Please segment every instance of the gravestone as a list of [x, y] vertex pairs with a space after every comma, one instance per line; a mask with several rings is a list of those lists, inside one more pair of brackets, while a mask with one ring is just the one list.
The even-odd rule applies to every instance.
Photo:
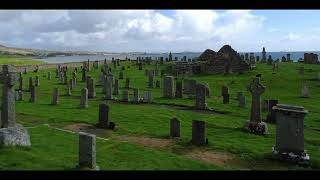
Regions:
[[174, 138], [176, 137], [180, 137], [180, 121], [175, 117], [171, 119], [170, 122], [170, 136]]
[[123, 72], [121, 70], [119, 73], [119, 80], [123, 79]]
[[84, 67], [82, 70], [82, 82], [85, 82], [87, 78], [86, 71], [86, 69]]
[[89, 79], [88, 77], [88, 98], [95, 98], [96, 97], [95, 84], [95, 79], [90, 77]]
[[272, 123], [276, 123], [276, 119], [275, 110], [274, 112], [273, 107], [277, 105], [278, 104], [278, 100], [271, 99], [270, 101], [269, 99], [268, 106], [268, 114], [266, 120], [268, 122]]
[[124, 102], [128, 102], [129, 100], [129, 90], [128, 89], [124, 89], [123, 92], [122, 96], [123, 94], [122, 99]]
[[307, 98], [309, 97], [309, 91], [307, 85], [305, 84], [301, 91], [302, 95], [302, 97]]
[[176, 81], [176, 86], [175, 97], [178, 98], [182, 98], [183, 97], [182, 82], [183, 81]]
[[74, 76], [73, 75], [72, 80], [73, 87], [76, 87], [77, 83], [77, 78], [78, 77]]
[[156, 80], [156, 85], [155, 83], [156, 88], [160, 88], [160, 81], [158, 80]]
[[24, 99], [23, 94], [24, 94], [22, 90], [18, 90], [18, 101], [23, 101]]
[[52, 105], [56, 105], [59, 104], [59, 93], [58, 88], [54, 88], [53, 93], [52, 102], [51, 103]]
[[276, 143], [272, 150], [273, 157], [283, 161], [287, 161], [300, 164], [304, 164], [309, 162], [310, 158], [306, 152], [304, 148], [304, 118], [308, 112], [301, 106], [294, 106], [282, 104], [278, 104], [272, 108], [276, 114], [277, 123], [276, 130]]
[[80, 132], [79, 135], [79, 160], [77, 168], [82, 169], [88, 169], [95, 170], [99, 170], [99, 168], [96, 163], [96, 135], [92, 134], [84, 133], [85, 132]]
[[240, 94], [238, 98], [239, 103], [239, 107], [244, 108], [246, 107], [246, 100], [244, 95], [242, 94]]
[[139, 103], [139, 89], [138, 88], [134, 88], [134, 93], [133, 102], [135, 103]]
[[108, 128], [109, 124], [109, 106], [106, 104], [100, 104], [99, 107], [99, 117], [97, 125], [97, 127], [102, 128]]
[[27, 129], [21, 125], [16, 123], [15, 99], [15, 91], [14, 87], [17, 79], [15, 72], [13, 72], [13, 65], [2, 65], [2, 72], [0, 80], [2, 84], [1, 110], [0, 127], [0, 147], [7, 146], [31, 146], [30, 138]]
[[24, 87], [23, 83], [24, 85], [23, 81], [23, 77], [21, 77], [23, 76], [19, 77], [19, 90], [23, 91], [23, 85]]
[[260, 79], [259, 77], [255, 77], [248, 87], [249, 92], [252, 94], [252, 98], [251, 111], [250, 120], [245, 123], [245, 130], [251, 133], [262, 135], [263, 135], [267, 134], [268, 130], [267, 128], [267, 124], [261, 121], [261, 116], [260, 101], [260, 97], [265, 91], [266, 87], [260, 83]]
[[153, 88], [154, 86], [154, 75], [150, 73], [149, 72], [148, 79], [149, 77], [148, 86], [149, 88]]
[[128, 78], [126, 78], [125, 84], [125, 88], [128, 89], [130, 88], [130, 79]]
[[206, 94], [205, 85], [203, 84], [197, 84], [196, 87], [196, 97], [195, 108], [198, 109], [204, 110], [208, 108], [207, 106], [206, 99]]
[[29, 91], [31, 91], [31, 87], [33, 86], [33, 78], [31, 77], [29, 77]]
[[47, 78], [49, 79], [47, 80], [51, 80], [51, 72], [48, 72]]
[[80, 106], [80, 108], [88, 108], [88, 89], [87, 88], [83, 88], [81, 91]]
[[106, 94], [105, 99], [108, 100], [112, 100], [112, 90], [113, 92], [112, 86], [112, 82], [111, 81], [107, 81], [106, 84]]
[[119, 95], [119, 80], [117, 79], [115, 79], [114, 88], [113, 94], [115, 95]]
[[168, 76], [164, 77], [163, 93], [163, 97], [168, 98], [174, 98], [174, 94], [173, 92], [174, 88], [173, 84], [174, 78], [173, 76]]
[[71, 88], [69, 84], [68, 83], [67, 88], [66, 96], [71, 96], [72, 95], [71, 90]]
[[204, 121], [194, 120], [192, 122], [192, 144], [197, 145], [202, 145], [206, 144], [205, 127], [205, 123]]
[[29, 102], [35, 102], [36, 100], [36, 90], [35, 86], [31, 86], [30, 91], [30, 98]]
[[148, 103], [152, 103], [153, 99], [151, 91], [145, 91], [144, 93], [143, 102]]

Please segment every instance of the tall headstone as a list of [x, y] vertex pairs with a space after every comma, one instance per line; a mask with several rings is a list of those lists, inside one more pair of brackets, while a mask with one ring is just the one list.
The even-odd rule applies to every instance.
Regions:
[[172, 76], [168, 76], [164, 77], [163, 95], [163, 97], [168, 98], [174, 98], [174, 83], [173, 85], [174, 77]]
[[2, 74], [0, 80], [3, 85], [2, 88], [1, 111], [0, 126], [0, 147], [5, 146], [15, 145], [22, 146], [31, 146], [30, 139], [27, 129], [21, 125], [16, 123], [15, 99], [15, 91], [14, 87], [16, 82], [16, 75], [13, 71], [13, 65], [2, 65]]
[[175, 97], [178, 98], [182, 98], [183, 97], [182, 82], [183, 81], [176, 81], [176, 86]]
[[88, 89], [87, 88], [83, 88], [81, 91], [80, 106], [80, 108], [88, 108]]
[[79, 135], [79, 157], [78, 168], [80, 169], [84, 169], [99, 170], [99, 168], [96, 163], [96, 135], [92, 134], [84, 133], [85, 132], [80, 132]]
[[265, 91], [266, 87], [260, 83], [260, 78], [258, 77], [256, 77], [250, 84], [248, 87], [249, 92], [252, 94], [252, 98], [251, 111], [250, 120], [246, 122], [245, 126], [245, 130], [251, 133], [253, 133], [263, 135], [267, 134], [268, 130], [267, 128], [267, 124], [261, 121], [261, 116], [260, 101], [260, 97]]
[[93, 78], [88, 78], [88, 98], [95, 98], [96, 97], [95, 84], [95, 79]]
[[202, 145], [206, 144], [205, 126], [205, 122], [204, 121], [194, 120], [192, 122], [192, 144], [197, 145]]
[[171, 119], [170, 122], [170, 136], [174, 138], [176, 137], [180, 137], [180, 121], [175, 117]]
[[265, 47], [263, 47], [262, 53], [262, 57], [261, 62], [264, 63], [266, 62], [267, 58], [266, 59], [266, 54]]
[[276, 114], [277, 123], [276, 130], [276, 143], [273, 149], [272, 153], [274, 157], [283, 161], [287, 161], [300, 164], [304, 164], [309, 162], [310, 158], [306, 152], [304, 148], [304, 118], [308, 112], [301, 106], [294, 106], [282, 104], [278, 104], [272, 108]]
[[106, 104], [100, 104], [99, 107], [99, 117], [97, 125], [100, 128], [108, 128], [109, 124], [109, 106]]
[[58, 88], [54, 88], [53, 93], [52, 102], [51, 103], [52, 105], [56, 105], [59, 104], [59, 93]]
[[203, 110], [209, 108], [207, 107], [206, 98], [206, 94], [205, 85], [200, 83], [196, 85], [196, 98], [195, 107], [196, 109], [200, 109]]

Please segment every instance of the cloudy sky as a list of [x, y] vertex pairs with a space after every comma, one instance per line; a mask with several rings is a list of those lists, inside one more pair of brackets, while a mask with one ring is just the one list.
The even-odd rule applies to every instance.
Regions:
[[201, 52], [208, 48], [217, 51], [223, 44], [229, 44], [238, 51], [260, 51], [264, 45], [268, 51], [309, 51], [319, 50], [320, 30], [320, 10], [213, 10], [33, 10], [0, 10], [0, 44], [11, 47], [33, 48], [55, 50], [82, 50], [116, 52], [179, 52], [186, 51]]

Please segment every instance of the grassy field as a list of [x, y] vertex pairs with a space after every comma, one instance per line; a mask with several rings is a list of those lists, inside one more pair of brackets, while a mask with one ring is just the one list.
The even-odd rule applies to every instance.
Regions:
[[[320, 94], [320, 81], [314, 79], [320, 70], [320, 65], [307, 65], [295, 63], [281, 63], [278, 70], [272, 72], [272, 67], [265, 64], [258, 64], [257, 69], [242, 74], [222, 75], [196, 75], [189, 77], [200, 82], [209, 82], [211, 96], [207, 99], [208, 107], [224, 112], [224, 114], [179, 109], [178, 107], [158, 104], [142, 104], [138, 105], [113, 101], [108, 101], [110, 108], [110, 118], [116, 125], [116, 131], [102, 130], [93, 130], [99, 137], [108, 138], [109, 141], [97, 140], [97, 162], [102, 170], [137, 169], [142, 170], [165, 169], [169, 170], [174, 169], [206, 170], [217, 169], [252, 169], [263, 170], [296, 169], [320, 169], [320, 110], [319, 106]], [[32, 148], [6, 148], [0, 149], [0, 169], [71, 169], [77, 164], [77, 138], [75, 134], [63, 132], [53, 129], [53, 127], [76, 130], [78, 126], [83, 127], [97, 123], [99, 104], [107, 102], [103, 98], [102, 87], [99, 81], [100, 68], [96, 69], [91, 68], [89, 75], [96, 78], [96, 84], [97, 98], [89, 100], [89, 109], [79, 109], [80, 97], [80, 90], [86, 85], [81, 80], [81, 72], [77, 73], [78, 80], [76, 88], [72, 90], [72, 97], [65, 96], [66, 88], [55, 76], [55, 69], [50, 70], [53, 77], [51, 81], [47, 80], [47, 70], [41, 70], [37, 73], [29, 72], [24, 77], [25, 90], [28, 88], [28, 77], [40, 76], [40, 87], [37, 87], [37, 103], [28, 103], [30, 94], [25, 92], [24, 101], [16, 103], [17, 120], [29, 128], [32, 144]], [[311, 158], [311, 166], [306, 168], [276, 161], [271, 159], [271, 152], [275, 142], [275, 124], [268, 124], [269, 132], [268, 136], [260, 136], [247, 133], [242, 130], [244, 123], [250, 116], [251, 96], [246, 87], [255, 75], [262, 73], [262, 83], [267, 86], [266, 92], [262, 95], [262, 99], [278, 99], [280, 103], [304, 106], [309, 112], [305, 119], [305, 147]], [[120, 94], [123, 89], [126, 77], [130, 77], [130, 88], [139, 88], [141, 98], [144, 90], [152, 90], [155, 103], [170, 103], [193, 106], [196, 100], [186, 97], [179, 99], [167, 99], [162, 97], [162, 83], [160, 88], [148, 88], [148, 79], [144, 74], [144, 70], [139, 71], [133, 63], [125, 62], [132, 67], [124, 71], [124, 79], [120, 81]], [[190, 144], [192, 120], [202, 120], [207, 122], [206, 132], [209, 140], [209, 145], [197, 147]], [[174, 116], [181, 120], [181, 139], [169, 139], [169, 121]], [[228, 85], [230, 90], [230, 104], [223, 104], [220, 96], [222, 85]], [[240, 108], [235, 98], [238, 91], [243, 91], [246, 97], [247, 108]], [[55, 106], [50, 105], [54, 87], [59, 87], [60, 95], [60, 104]], [[310, 98], [301, 98], [301, 89], [305, 83], [309, 86]], [[118, 78], [120, 67], [114, 69], [111, 65], [113, 74]], [[303, 76], [298, 74], [300, 66], [304, 66], [306, 70]], [[133, 98], [133, 89], [130, 89], [129, 99]], [[154, 65], [147, 65], [146, 69], [154, 69]], [[155, 77], [162, 82], [161, 76]], [[261, 115], [266, 118], [266, 111]], [[72, 70], [67, 77], [71, 78]], [[121, 95], [115, 97], [121, 100]], [[42, 125], [49, 124], [51, 128]]]
[[12, 64], [17, 66], [30, 65], [43, 64], [46, 62], [33, 60], [30, 58], [22, 57], [8, 56], [4, 56], [0, 55], [0, 65], [3, 64]]

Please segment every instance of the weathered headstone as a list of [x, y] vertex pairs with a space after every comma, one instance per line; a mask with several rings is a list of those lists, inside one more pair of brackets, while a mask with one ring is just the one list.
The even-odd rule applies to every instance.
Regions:
[[130, 88], [130, 79], [128, 78], [126, 78], [125, 84], [125, 88], [128, 89]]
[[164, 78], [163, 93], [163, 97], [168, 98], [174, 98], [174, 86], [173, 81], [174, 83], [174, 77], [172, 76], [167, 76], [165, 77]]
[[87, 88], [83, 88], [81, 91], [80, 106], [80, 108], [88, 108], [88, 89]]
[[129, 90], [128, 89], [124, 89], [123, 92], [122, 96], [123, 94], [122, 99], [124, 102], [128, 102], [129, 100]]
[[60, 104], [59, 103], [59, 93], [58, 88], [54, 88], [53, 93], [52, 100], [51, 104], [54, 105]]
[[139, 97], [139, 89], [138, 88], [134, 88], [134, 92], [133, 101], [135, 103], [139, 103], [140, 98]]
[[80, 132], [79, 135], [79, 157], [78, 168], [80, 169], [84, 169], [99, 170], [99, 168], [96, 163], [96, 135], [92, 134], [84, 133], [85, 132]]
[[306, 152], [304, 148], [304, 118], [309, 111], [304, 110], [304, 107], [300, 106], [294, 106], [281, 104], [277, 104], [277, 106], [274, 106], [273, 109], [276, 114], [277, 123], [276, 130], [276, 143], [273, 149], [272, 153], [274, 157], [283, 161], [287, 161], [300, 164], [308, 163], [310, 159], [309, 155]]
[[192, 122], [192, 144], [197, 145], [202, 145], [206, 144], [205, 126], [205, 122], [204, 121], [194, 120]]
[[2, 89], [1, 111], [0, 126], [0, 147], [5, 146], [15, 145], [22, 146], [31, 146], [30, 139], [28, 132], [22, 125], [16, 123], [15, 99], [15, 90], [14, 88], [16, 80], [16, 75], [13, 71], [13, 65], [3, 65], [2, 70], [1, 83], [3, 84]]
[[99, 107], [99, 117], [97, 125], [97, 127], [102, 128], [108, 128], [109, 124], [109, 106], [106, 104], [100, 104]]
[[245, 130], [251, 133], [253, 133], [263, 135], [267, 134], [268, 130], [267, 128], [267, 124], [261, 121], [261, 114], [260, 103], [260, 99], [261, 93], [262, 95], [266, 88], [266, 87], [260, 83], [260, 79], [259, 77], [255, 77], [248, 87], [249, 92], [252, 94], [252, 98], [251, 111], [250, 120], [245, 123]]
[[112, 86], [112, 82], [111, 81], [107, 81], [106, 84], [106, 96], [104, 97], [108, 100], [111, 100], [113, 98], [112, 95], [112, 90], [113, 92]]
[[36, 100], [36, 90], [35, 86], [32, 85], [30, 89], [30, 98], [29, 102], [35, 102]]
[[88, 78], [88, 98], [95, 98], [96, 97], [95, 84], [95, 79], [93, 78]]
[[206, 98], [206, 94], [205, 85], [200, 83], [196, 85], [196, 96], [195, 107], [196, 109], [200, 109], [203, 110], [209, 108], [207, 107]]
[[176, 86], [175, 97], [178, 98], [182, 98], [183, 97], [182, 82], [183, 81], [176, 81]]
[[47, 76], [48, 80], [51, 80], [51, 72], [49, 71]]
[[171, 119], [170, 122], [170, 136], [174, 138], [175, 137], [180, 137], [180, 121], [175, 117]]
[[268, 114], [266, 120], [268, 122], [272, 123], [276, 123], [276, 119], [275, 110], [274, 112], [273, 107], [277, 105], [278, 104], [278, 100], [270, 99], [268, 103]]
[[153, 99], [151, 91], [145, 91], [144, 93], [143, 102], [148, 103], [150, 103], [154, 100]]

